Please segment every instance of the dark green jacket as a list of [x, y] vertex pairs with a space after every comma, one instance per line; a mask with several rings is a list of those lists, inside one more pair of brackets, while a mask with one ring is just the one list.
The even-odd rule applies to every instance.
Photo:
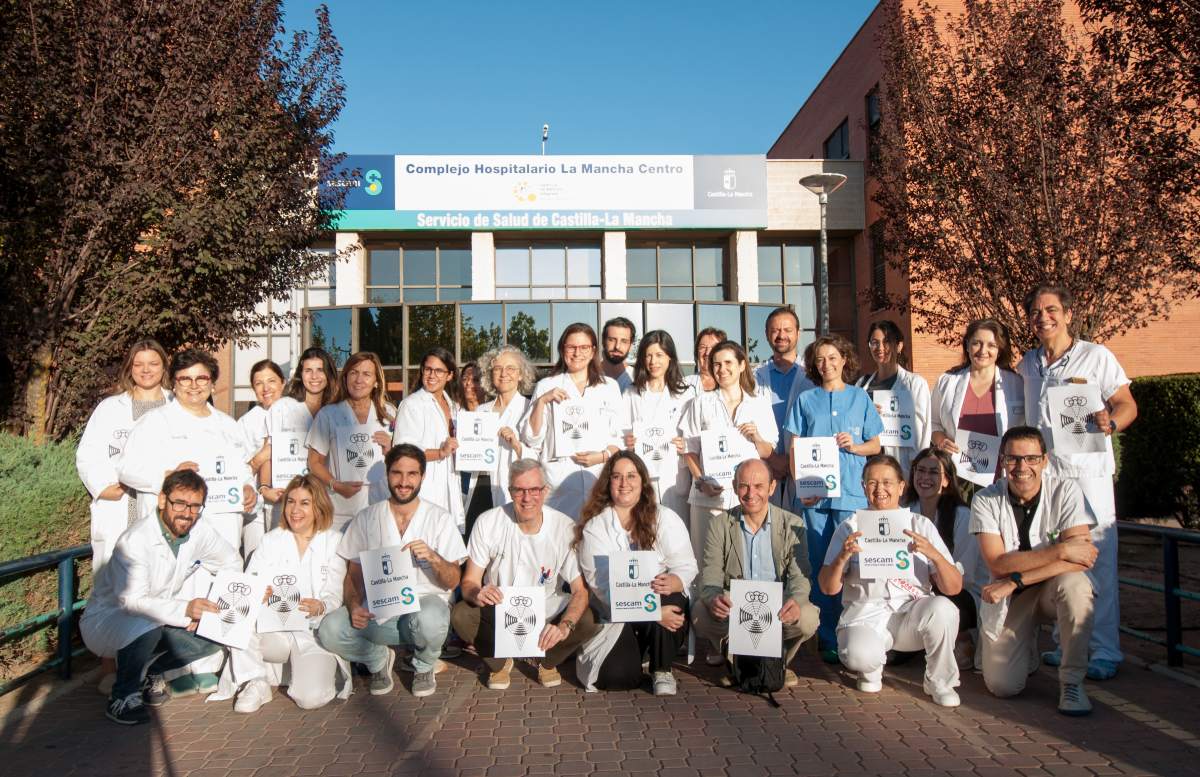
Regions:
[[[741, 527], [743, 508], [739, 506], [719, 514], [710, 521], [704, 546], [700, 577], [700, 597], [706, 605], [714, 598], [723, 593], [728, 594], [730, 580], [743, 578], [745, 566], [745, 545]], [[805, 525], [802, 518], [771, 504], [769, 509], [772, 549], [777, 580], [783, 583], [784, 596], [802, 604], [808, 602], [810, 589], [809, 576], [811, 569], [808, 557]]]

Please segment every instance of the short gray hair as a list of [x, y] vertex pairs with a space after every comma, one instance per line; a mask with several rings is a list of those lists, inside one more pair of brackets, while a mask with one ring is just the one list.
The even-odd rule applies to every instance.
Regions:
[[508, 477], [508, 486], [511, 488], [516, 478], [526, 473], [536, 470], [540, 471], [544, 486], [549, 484], [549, 479], [548, 472], [544, 464], [540, 460], [527, 458], [524, 458], [513, 461], [510, 465]]
[[517, 359], [519, 371], [518, 393], [528, 396], [532, 394], [537, 380], [535, 370], [524, 353], [513, 345], [505, 345], [489, 350], [478, 358], [477, 362], [479, 371], [478, 382], [487, 394], [494, 396], [498, 394], [493, 383], [491, 373], [494, 360], [502, 355], [511, 355]]
[[768, 474], [768, 482], [777, 480], [766, 461], [760, 458], [748, 458], [739, 463], [735, 469], [734, 478], [735, 485], [741, 482], [741, 474], [746, 467], [761, 464], [766, 470]]

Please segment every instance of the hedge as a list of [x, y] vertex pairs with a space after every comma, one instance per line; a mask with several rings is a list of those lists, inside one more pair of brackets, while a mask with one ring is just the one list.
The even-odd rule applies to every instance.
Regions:
[[1196, 515], [1196, 491], [1200, 490], [1200, 374], [1178, 374], [1134, 379], [1130, 389], [1138, 406], [1138, 418], [1120, 437], [1120, 468], [1117, 484], [1118, 514], [1123, 517], [1160, 517], [1177, 515], [1184, 524], [1200, 529], [1200, 515]]

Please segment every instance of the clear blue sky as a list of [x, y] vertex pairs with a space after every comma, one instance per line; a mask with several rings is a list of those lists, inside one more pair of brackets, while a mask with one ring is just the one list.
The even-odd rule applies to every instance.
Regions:
[[[538, 154], [542, 123], [552, 125], [548, 154], [647, 153], [765, 153], [872, 10], [878, 0], [742, 0], [546, 2], [440, 0], [432, 3], [373, 0], [330, 0], [333, 29], [343, 48], [347, 103], [335, 130], [336, 150], [350, 153], [425, 153]], [[313, 27], [314, 0], [284, 0], [287, 27]]]

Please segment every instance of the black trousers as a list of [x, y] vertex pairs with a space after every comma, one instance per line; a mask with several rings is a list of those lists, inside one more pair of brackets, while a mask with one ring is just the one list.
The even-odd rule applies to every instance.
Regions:
[[643, 675], [642, 668], [643, 658], [648, 655], [651, 673], [669, 670], [686, 639], [689, 621], [689, 599], [681, 593], [673, 593], [661, 597], [661, 606], [675, 605], [684, 612], [684, 624], [675, 632], [666, 629], [658, 622], [625, 623], [616, 643], [601, 666], [596, 684], [597, 688], [603, 690], [631, 690], [640, 687]]
[[978, 625], [978, 621], [976, 605], [974, 599], [965, 588], [954, 596], [949, 597], [959, 611], [959, 633], [963, 633], [969, 629], [974, 628]]

